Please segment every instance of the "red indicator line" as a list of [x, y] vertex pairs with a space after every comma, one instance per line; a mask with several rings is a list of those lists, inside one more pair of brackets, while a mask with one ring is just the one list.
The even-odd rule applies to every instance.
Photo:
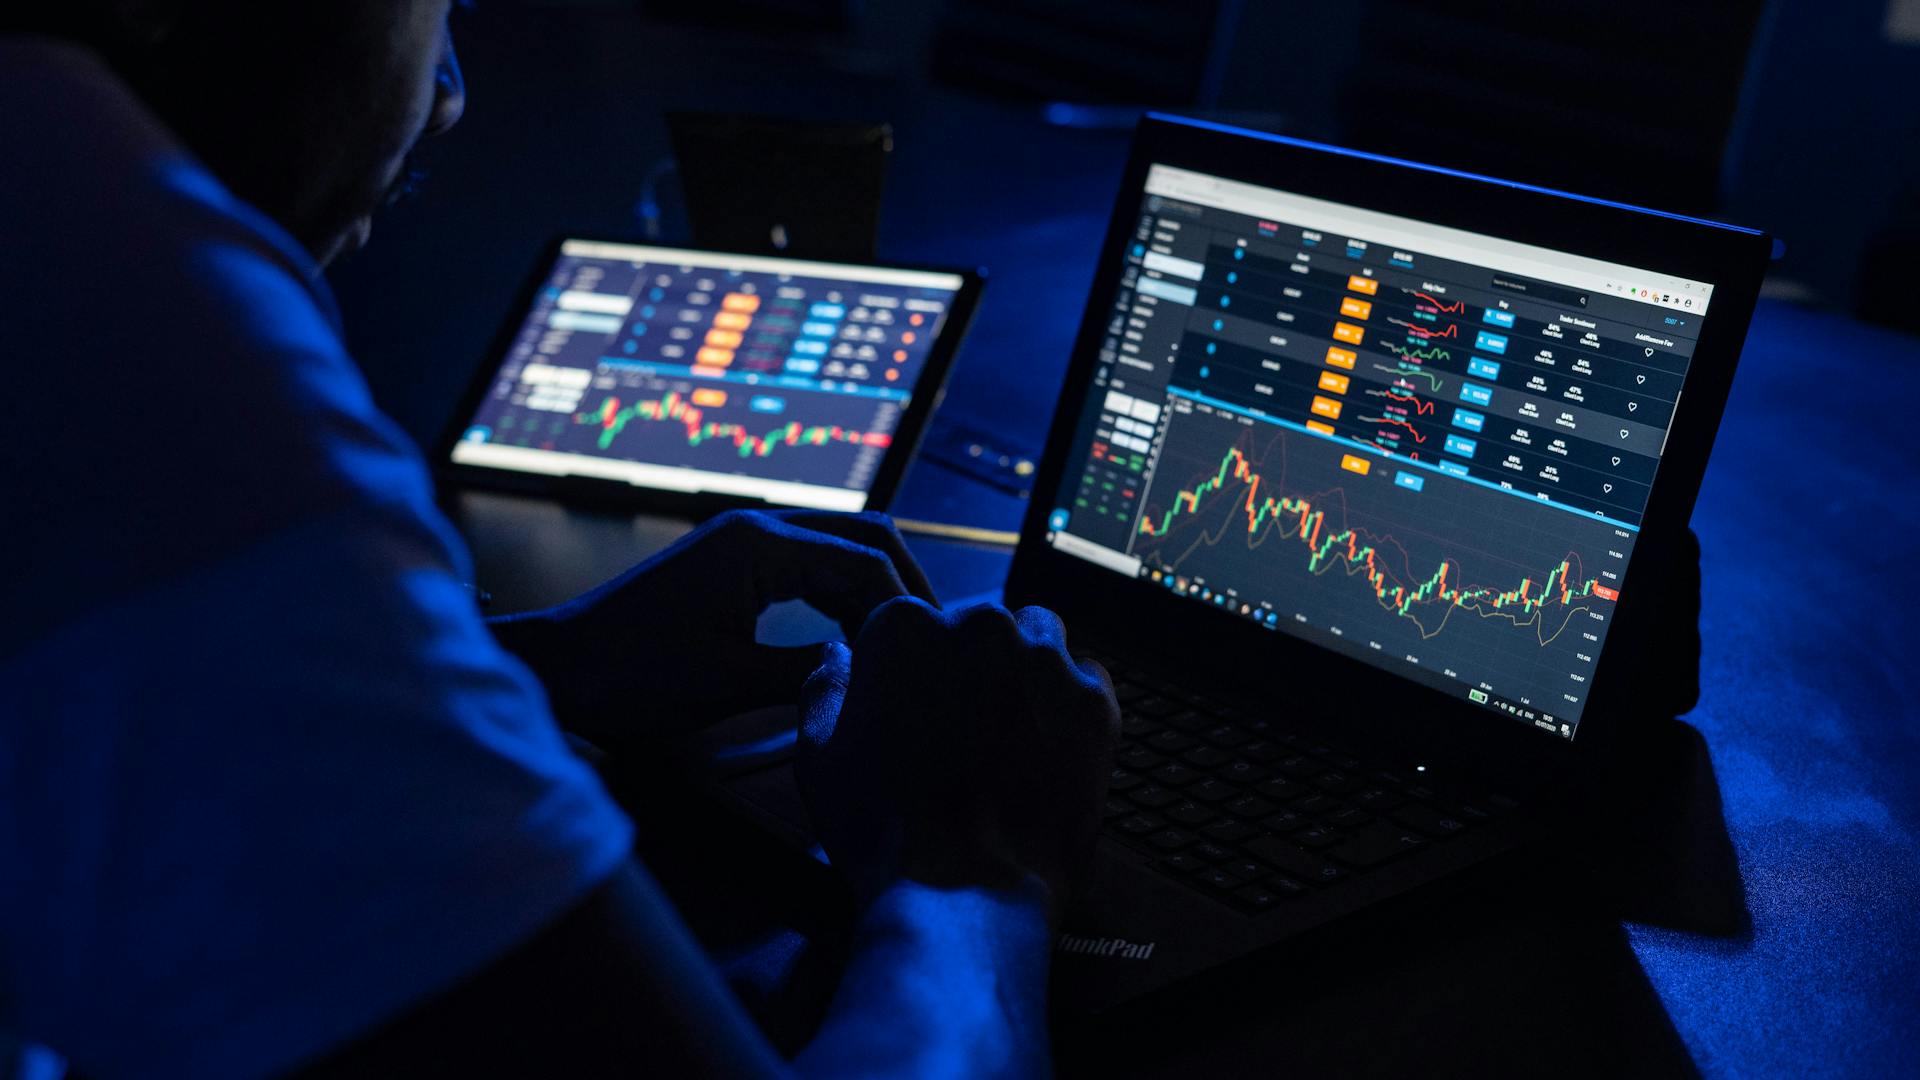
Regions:
[[1460, 313], [1465, 311], [1465, 301], [1456, 301], [1449, 303], [1441, 301], [1423, 291], [1416, 290], [1413, 294], [1417, 297], [1425, 300], [1439, 311], [1445, 313]]
[[1368, 418], [1371, 422], [1375, 422], [1399, 426], [1404, 428], [1413, 435], [1417, 443], [1425, 443], [1425, 437], [1407, 420], [1396, 417], [1385, 416], [1376, 418]]
[[1390, 390], [1379, 392], [1379, 395], [1397, 402], [1412, 405], [1417, 415], [1431, 415], [1435, 407], [1433, 402], [1423, 400], [1413, 395], [1400, 394]]

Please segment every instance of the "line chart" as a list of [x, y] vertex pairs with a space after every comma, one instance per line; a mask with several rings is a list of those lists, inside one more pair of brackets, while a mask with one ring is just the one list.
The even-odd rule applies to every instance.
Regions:
[[1363, 392], [1369, 396], [1380, 397], [1400, 404], [1412, 410], [1415, 415], [1427, 416], [1434, 413], [1435, 403], [1412, 394], [1404, 394], [1392, 389], [1377, 390], [1368, 389]]
[[1371, 365], [1371, 369], [1399, 377], [1427, 379], [1430, 393], [1437, 394], [1445, 384], [1444, 374], [1423, 369], [1417, 365], [1407, 364], [1388, 365], [1375, 363]]
[[1443, 328], [1438, 329], [1422, 326], [1395, 316], [1390, 316], [1387, 322], [1405, 329], [1409, 335], [1424, 341], [1432, 339], [1451, 339], [1459, 337], [1460, 326], [1456, 323], [1450, 323]]
[[1452, 358], [1451, 350], [1438, 346], [1426, 347], [1387, 342], [1384, 347], [1404, 362], [1419, 363], [1436, 360], [1446, 361]]
[[1464, 313], [1466, 306], [1465, 301], [1458, 300], [1450, 302], [1443, 302], [1424, 291], [1412, 290], [1412, 294], [1416, 297], [1427, 302], [1436, 312], [1453, 314]]

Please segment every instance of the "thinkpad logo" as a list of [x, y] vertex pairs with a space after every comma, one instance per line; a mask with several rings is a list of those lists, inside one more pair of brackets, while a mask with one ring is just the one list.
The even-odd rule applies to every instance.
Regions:
[[1158, 942], [1135, 943], [1119, 938], [1082, 936], [1069, 934], [1059, 934], [1057, 941], [1057, 951], [1068, 954], [1143, 960], [1149, 959]]

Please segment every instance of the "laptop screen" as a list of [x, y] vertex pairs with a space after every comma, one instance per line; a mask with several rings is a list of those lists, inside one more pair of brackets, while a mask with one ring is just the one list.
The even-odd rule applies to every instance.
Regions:
[[646, 488], [758, 498], [777, 504], [840, 510], [862, 510], [964, 281], [958, 274], [574, 240], [566, 240], [450, 458], [458, 464], [527, 473], [615, 480]]
[[1047, 539], [1056, 549], [1286, 634], [1295, 635], [1571, 739], [1575, 733], [1701, 327], [1710, 310], [1713, 285], [1166, 166], [1152, 166], [1062, 486], [1051, 497]]

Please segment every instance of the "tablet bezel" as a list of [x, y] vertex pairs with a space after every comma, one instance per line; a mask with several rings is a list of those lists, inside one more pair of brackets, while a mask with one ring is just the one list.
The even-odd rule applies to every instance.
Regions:
[[505, 318], [445, 426], [434, 450], [434, 469], [446, 484], [545, 496], [563, 502], [687, 517], [698, 520], [732, 508], [781, 508], [793, 505], [729, 493], [676, 491], [598, 477], [558, 476], [456, 462], [452, 457], [525, 324], [537, 294], [547, 284], [565, 244], [572, 242], [622, 245], [713, 256], [782, 260], [884, 270], [905, 270], [951, 274], [961, 278], [940, 333], [929, 352], [906, 409], [868, 489], [865, 510], [887, 510], [943, 396], [958, 348], [970, 328], [986, 278], [985, 270], [901, 263], [765, 254], [564, 231], [546, 243], [517, 292]]

